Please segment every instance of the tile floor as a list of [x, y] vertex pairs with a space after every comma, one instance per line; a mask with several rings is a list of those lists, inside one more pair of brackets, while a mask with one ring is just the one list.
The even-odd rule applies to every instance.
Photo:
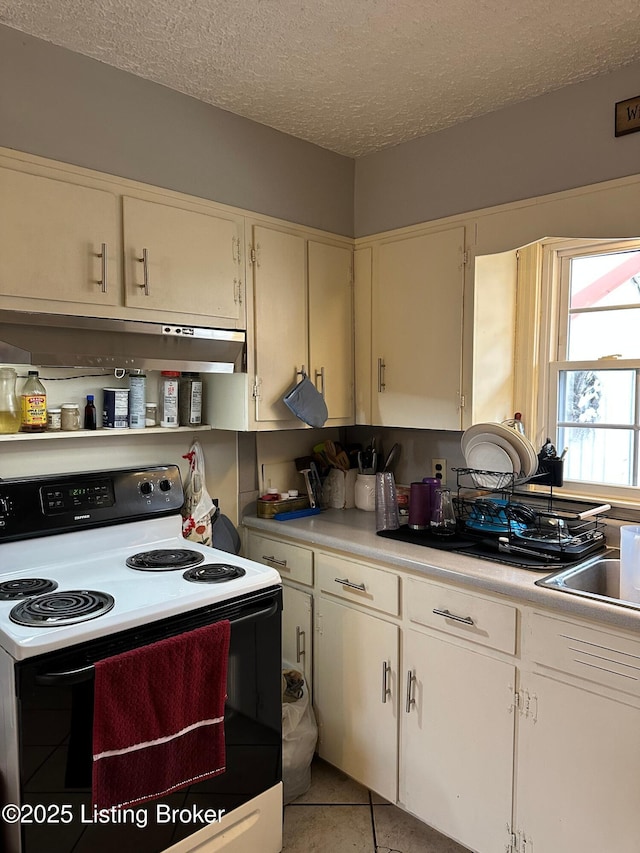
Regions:
[[317, 757], [312, 764], [312, 780], [310, 790], [284, 808], [284, 853], [468, 853], [467, 849], [447, 838], [368, 790]]

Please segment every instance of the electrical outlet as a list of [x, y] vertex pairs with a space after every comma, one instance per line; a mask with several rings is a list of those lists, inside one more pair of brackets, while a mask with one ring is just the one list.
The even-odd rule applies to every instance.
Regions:
[[431, 476], [439, 480], [440, 480], [441, 486], [445, 486], [447, 481], [447, 463], [446, 459], [442, 459], [432, 458], [431, 463], [432, 472]]

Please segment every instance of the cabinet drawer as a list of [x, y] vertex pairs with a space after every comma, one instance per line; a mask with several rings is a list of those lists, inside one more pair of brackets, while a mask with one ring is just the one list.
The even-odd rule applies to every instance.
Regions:
[[437, 629], [494, 649], [514, 655], [516, 648], [516, 607], [470, 594], [442, 585], [409, 578], [406, 584], [406, 610], [410, 620], [415, 623]]
[[543, 666], [570, 674], [602, 685], [640, 696], [640, 641], [535, 613], [532, 617], [531, 635], [528, 639], [528, 655], [535, 661]]
[[360, 562], [321, 553], [316, 553], [316, 568], [321, 590], [344, 599], [393, 615], [399, 615], [399, 577], [391, 573]]
[[280, 573], [283, 579], [289, 579], [308, 586], [313, 586], [313, 553], [310, 549], [253, 534], [249, 535], [249, 559], [270, 565]]

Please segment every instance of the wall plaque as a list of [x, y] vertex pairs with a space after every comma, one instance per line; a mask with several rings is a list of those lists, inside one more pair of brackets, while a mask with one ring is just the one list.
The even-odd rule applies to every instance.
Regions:
[[615, 103], [615, 135], [616, 137], [639, 131], [640, 131], [640, 96], [639, 96]]

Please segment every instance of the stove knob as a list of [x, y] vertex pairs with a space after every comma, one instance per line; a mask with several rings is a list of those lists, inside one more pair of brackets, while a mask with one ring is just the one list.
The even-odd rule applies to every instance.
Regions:
[[140, 486], [140, 490], [143, 495], [150, 495], [153, 491], [154, 487], [152, 483], [147, 481], [143, 481]]
[[166, 492], [171, 490], [172, 486], [171, 482], [167, 479], [164, 479], [159, 482], [159, 486], [161, 491]]

